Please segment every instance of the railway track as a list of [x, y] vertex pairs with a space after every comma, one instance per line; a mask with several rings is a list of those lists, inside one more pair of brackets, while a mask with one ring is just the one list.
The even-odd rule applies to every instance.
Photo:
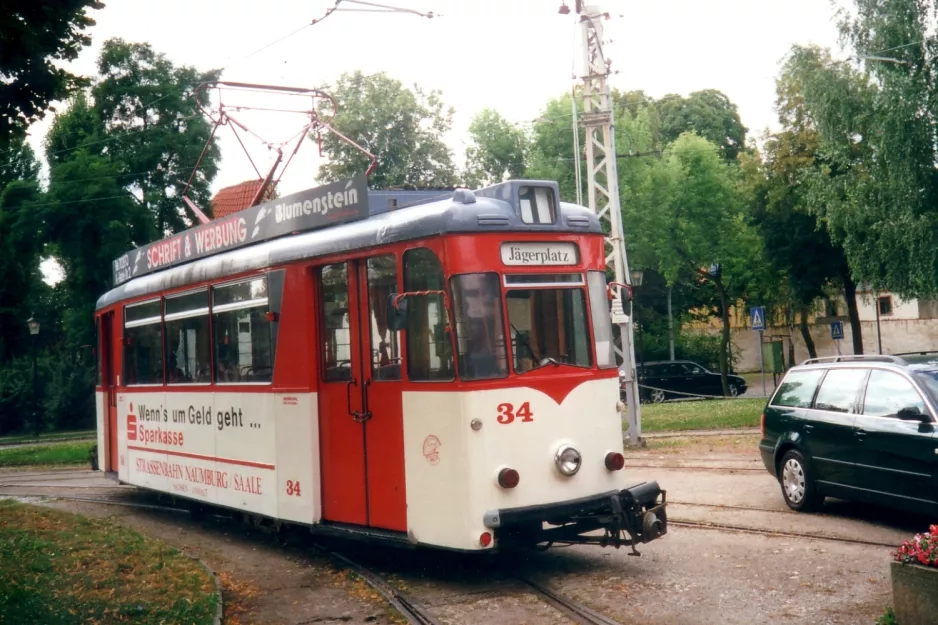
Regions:
[[886, 547], [893, 549], [897, 546], [891, 543], [825, 535], [779, 530], [773, 530], [743, 526], [733, 524], [715, 523], [669, 517], [668, 522], [671, 526], [693, 529], [711, 530], [735, 533], [745, 533], [773, 537], [796, 538], [834, 542], [867, 546]]
[[[442, 621], [435, 618], [425, 604], [397, 588], [383, 576], [342, 554], [319, 543], [312, 543], [311, 548], [330, 559], [338, 566], [352, 572], [377, 592], [412, 625], [443, 625]], [[579, 625], [623, 625], [618, 622], [521, 574], [509, 572], [505, 574], [533, 591], [541, 600]], [[189, 514], [190, 510], [182, 507], [143, 503], [123, 500], [116, 492], [113, 496], [85, 497], [37, 492], [1, 494], [12, 497], [36, 498], [128, 507], [153, 511]], [[25, 488], [38, 485], [30, 484], [0, 484], [0, 488], [11, 486]]]
[[624, 468], [627, 470], [631, 468], [649, 468], [671, 470], [706, 471], [733, 472], [733, 471], [748, 472], [760, 472], [769, 474], [763, 466], [757, 467], [733, 467], [711, 466], [689, 465], [678, 465], [650, 464], [646, 463], [642, 464], [631, 463], [627, 462]]

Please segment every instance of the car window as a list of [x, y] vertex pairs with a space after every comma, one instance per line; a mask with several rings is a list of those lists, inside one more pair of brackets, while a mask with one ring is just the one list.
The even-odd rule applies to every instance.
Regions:
[[854, 412], [854, 407], [858, 393], [868, 372], [868, 369], [830, 369], [825, 377], [818, 392], [815, 402], [815, 409], [834, 412], [850, 413]]
[[791, 371], [780, 386], [772, 401], [772, 405], [788, 407], [810, 408], [818, 384], [825, 370], [821, 369], [812, 370]]
[[917, 408], [921, 414], [926, 414], [926, 406], [920, 394], [910, 382], [899, 374], [890, 371], [880, 370], [873, 370], [867, 385], [863, 408], [863, 414], [869, 416], [896, 416], [901, 408]]
[[667, 377], [673, 377], [686, 375], [686, 370], [683, 365], [677, 363], [665, 365], [661, 368], [663, 369], [662, 374]]
[[706, 373], [704, 369], [698, 365], [691, 363], [685, 364], [685, 367], [691, 374], [696, 375], [700, 375]]

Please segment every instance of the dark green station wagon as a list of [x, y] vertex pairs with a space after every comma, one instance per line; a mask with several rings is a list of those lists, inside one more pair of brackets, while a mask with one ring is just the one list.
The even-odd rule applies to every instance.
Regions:
[[817, 508], [827, 496], [876, 503], [938, 517], [938, 410], [938, 359], [907, 356], [849, 356], [813, 359], [790, 369], [767, 405], [762, 416], [761, 454], [767, 470], [779, 480], [785, 501], [790, 508], [801, 511]]

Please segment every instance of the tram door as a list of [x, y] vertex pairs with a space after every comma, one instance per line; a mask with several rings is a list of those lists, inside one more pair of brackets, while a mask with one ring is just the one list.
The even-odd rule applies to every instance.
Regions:
[[400, 531], [406, 530], [400, 335], [387, 328], [386, 307], [391, 292], [400, 292], [396, 256], [383, 255], [322, 267], [320, 273], [320, 339], [322, 378], [319, 395], [323, 516], [326, 520]]
[[105, 430], [108, 443], [108, 451], [106, 455], [106, 464], [102, 462], [102, 467], [109, 471], [118, 471], [117, 399], [115, 385], [115, 365], [113, 349], [114, 312], [103, 314], [101, 320], [100, 343], [99, 347], [101, 355], [99, 361], [102, 368], [101, 375], [101, 381], [104, 392], [104, 417], [106, 421]]

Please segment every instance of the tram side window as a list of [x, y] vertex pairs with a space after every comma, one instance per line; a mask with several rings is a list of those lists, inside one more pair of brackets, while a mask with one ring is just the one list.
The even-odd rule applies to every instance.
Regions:
[[164, 298], [164, 315], [167, 365], [167, 384], [211, 383], [211, 343], [209, 331], [209, 302], [207, 289], [202, 289], [196, 292]]
[[[408, 297], [409, 310], [406, 329], [408, 378], [413, 381], [442, 381], [455, 379], [451, 340], [446, 331], [448, 324], [448, 316], [442, 295], [432, 294]], [[407, 292], [430, 290], [443, 291], [446, 287], [443, 269], [435, 254], [427, 248], [415, 248], [405, 252], [403, 257], [404, 277], [404, 287]]]
[[454, 303], [458, 358], [460, 377], [465, 380], [507, 377], [508, 370], [499, 278], [496, 273], [457, 275], [451, 280]]
[[320, 274], [320, 291], [323, 337], [322, 351], [323, 375], [325, 381], [351, 381], [351, 331], [348, 292], [348, 267], [345, 262], [323, 267]]
[[124, 377], [126, 385], [163, 384], [162, 324], [161, 303], [159, 299], [127, 306], [124, 313]]
[[400, 333], [389, 330], [387, 320], [387, 303], [391, 293], [398, 291], [396, 256], [386, 255], [369, 258], [367, 262], [367, 280], [369, 307], [369, 318], [371, 342], [371, 363], [373, 378], [377, 381], [401, 380]]
[[257, 278], [236, 283], [212, 287], [212, 312], [215, 358], [215, 380], [219, 383], [271, 382], [273, 370], [270, 322], [267, 317], [268, 307], [267, 278]]

